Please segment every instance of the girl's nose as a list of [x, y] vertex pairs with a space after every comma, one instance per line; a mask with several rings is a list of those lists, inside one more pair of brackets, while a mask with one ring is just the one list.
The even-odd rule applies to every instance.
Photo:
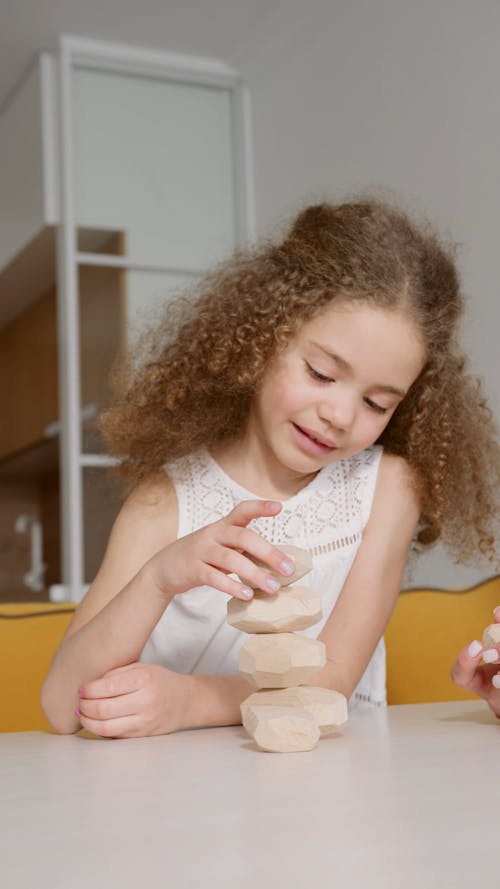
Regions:
[[330, 423], [333, 428], [338, 430], [345, 431], [351, 427], [354, 420], [355, 412], [355, 406], [353, 400], [347, 397], [342, 397], [338, 393], [337, 396], [330, 401], [324, 402], [320, 407], [319, 413], [322, 419]]

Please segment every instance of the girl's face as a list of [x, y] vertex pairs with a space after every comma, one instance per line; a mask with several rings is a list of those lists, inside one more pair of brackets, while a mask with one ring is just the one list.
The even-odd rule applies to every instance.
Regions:
[[330, 307], [305, 325], [269, 369], [253, 406], [250, 425], [268, 456], [293, 472], [308, 474], [335, 460], [346, 458], [373, 444], [379, 437], [399, 404], [422, 369], [425, 361], [425, 350], [414, 323], [401, 313], [364, 305], [350, 306], [341, 304]]

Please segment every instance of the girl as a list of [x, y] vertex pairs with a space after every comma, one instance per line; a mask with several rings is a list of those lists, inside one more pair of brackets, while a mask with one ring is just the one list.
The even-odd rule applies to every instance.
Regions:
[[294, 569], [279, 547], [290, 542], [311, 551], [315, 567], [304, 583], [322, 594], [324, 618], [308, 632], [326, 643], [327, 662], [311, 683], [340, 690], [352, 703], [385, 704], [384, 630], [395, 603], [412, 540], [419, 549], [441, 539], [463, 562], [479, 551], [493, 560], [500, 464], [493, 423], [476, 381], [466, 375], [455, 337], [462, 304], [454, 261], [429, 229], [416, 227], [403, 213], [378, 201], [311, 206], [299, 215], [282, 243], [237, 256], [206, 279], [195, 299], [180, 300], [170, 309], [144, 364], [131, 363], [122, 398], [101, 421], [110, 452], [124, 457], [120, 469], [135, 484], [115, 523], [101, 569], [76, 612], [50, 668], [42, 693], [42, 706], [56, 732], [73, 732], [83, 727], [102, 737], [127, 737], [171, 732], [183, 728], [240, 723], [240, 702], [253, 691], [237, 672], [238, 652], [245, 635], [226, 624], [227, 596], [250, 598], [253, 587], [272, 594], [276, 588], [268, 569], [287, 575]]

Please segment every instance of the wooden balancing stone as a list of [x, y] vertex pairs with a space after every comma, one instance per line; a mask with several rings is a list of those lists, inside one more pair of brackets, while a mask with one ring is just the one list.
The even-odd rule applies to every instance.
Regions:
[[240, 650], [239, 671], [257, 690], [241, 704], [243, 726], [261, 750], [272, 752], [299, 752], [313, 749], [321, 737], [335, 733], [347, 720], [347, 702], [345, 696], [336, 691], [304, 684], [326, 663], [325, 643], [296, 633], [313, 625], [322, 617], [321, 596], [306, 587], [292, 585], [311, 570], [312, 562], [308, 552], [292, 546], [280, 546], [281, 551], [294, 558], [296, 569], [292, 577], [286, 578], [271, 572], [280, 581], [281, 589], [273, 596], [256, 590], [252, 599], [247, 602], [233, 598], [228, 601], [228, 624], [251, 635]]

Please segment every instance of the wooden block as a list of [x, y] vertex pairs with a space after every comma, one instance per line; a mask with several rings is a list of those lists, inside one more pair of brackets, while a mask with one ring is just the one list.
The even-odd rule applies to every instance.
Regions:
[[255, 708], [270, 707], [292, 707], [304, 710], [311, 715], [318, 726], [321, 737], [332, 734], [342, 725], [346, 723], [348, 718], [347, 701], [344, 695], [339, 692], [324, 688], [309, 686], [294, 687], [267, 691], [257, 691], [244, 700], [241, 706], [243, 724], [249, 717], [249, 712]]
[[272, 707], [267, 706], [249, 708], [243, 722], [244, 727], [254, 740], [260, 749], [270, 752], [302, 752], [312, 750], [319, 741], [320, 731], [313, 717], [303, 709], [291, 707]]
[[255, 635], [249, 638], [240, 651], [239, 669], [243, 676], [259, 688], [286, 688], [306, 683], [326, 662], [326, 650], [323, 642], [292, 633], [268, 634]]
[[500, 623], [495, 623], [490, 625], [484, 630], [483, 639], [483, 645], [485, 649], [492, 648], [500, 644]]
[[[299, 580], [312, 570], [312, 558], [310, 553], [306, 550], [290, 545], [278, 545], [279, 550], [294, 559], [295, 563], [295, 572], [291, 575], [286, 577], [272, 570], [269, 566], [245, 552], [245, 556], [251, 561], [259, 567], [263, 567], [270, 575], [280, 582], [281, 586], [287, 586]], [[242, 576], [240, 576], [240, 580], [247, 585], [253, 588], [253, 584]]]
[[227, 605], [228, 621], [230, 625], [247, 633], [271, 633], [290, 632], [307, 628], [318, 622], [322, 615], [322, 605], [320, 595], [302, 586], [287, 587], [277, 594], [272, 596], [257, 592], [248, 602], [234, 598], [230, 598]]

